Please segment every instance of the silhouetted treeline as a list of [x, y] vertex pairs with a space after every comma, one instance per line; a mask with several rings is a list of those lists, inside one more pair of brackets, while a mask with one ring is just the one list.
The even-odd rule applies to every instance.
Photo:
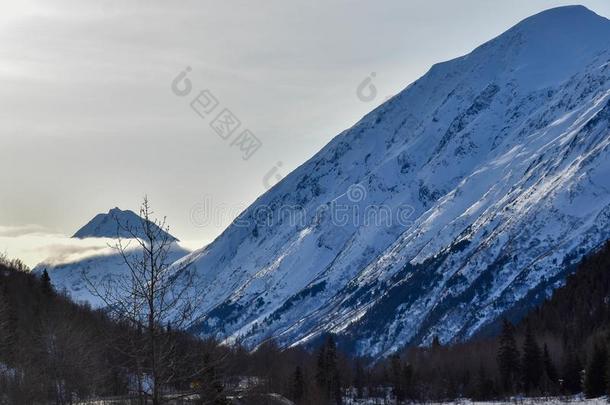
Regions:
[[[341, 398], [387, 398], [398, 403], [416, 401], [468, 398], [479, 400], [503, 399], [514, 396], [556, 396], [571, 395], [583, 392], [589, 397], [598, 397], [610, 393], [610, 244], [584, 259], [573, 274], [569, 276], [564, 287], [558, 288], [550, 298], [515, 325], [505, 320], [497, 337], [444, 346], [437, 339], [427, 348], [409, 348], [389, 358], [375, 362], [343, 356], [336, 348], [332, 339], [314, 353], [282, 354], [268, 355], [279, 367], [273, 386], [269, 388], [282, 393], [299, 404], [339, 404]], [[325, 353], [332, 353], [333, 361], [325, 360]], [[335, 394], [338, 389], [343, 395]], [[266, 346], [265, 351], [273, 350]]]
[[497, 337], [444, 347], [436, 341], [428, 348], [411, 348], [374, 366], [372, 380], [383, 386], [391, 387], [394, 397], [415, 400], [469, 398], [482, 400], [499, 399], [517, 395], [536, 396], [549, 396], [570, 395], [582, 392], [589, 397], [598, 397], [610, 392], [610, 364], [609, 360], [610, 326], [610, 244], [606, 244], [600, 251], [584, 259], [573, 274], [568, 277], [565, 286], [556, 290], [550, 299], [531, 312], [515, 326], [504, 320], [501, 332]]
[[[143, 403], [143, 396], [134, 380], [134, 366], [131, 346], [143, 332], [136, 330], [131, 330], [125, 325], [112, 321], [102, 311], [95, 311], [86, 306], [76, 304], [54, 290], [46, 272], [40, 277], [31, 274], [21, 262], [0, 258], [0, 403], [15, 404], [71, 404], [83, 399], [115, 396], [134, 397], [134, 403]], [[223, 384], [219, 377], [230, 371], [230, 350], [173, 330], [168, 326], [164, 330], [176, 344], [172, 354], [173, 374], [165, 388], [167, 392], [198, 392], [204, 398], [223, 403]]]
[[[505, 320], [497, 337], [444, 346], [436, 339], [427, 348], [409, 348], [381, 361], [350, 357], [342, 353], [331, 335], [315, 350], [300, 348], [282, 349], [272, 341], [265, 343], [254, 352], [238, 347], [225, 347], [175, 331], [168, 324], [164, 330], [176, 343], [172, 358], [174, 373], [164, 388], [164, 396], [185, 394], [184, 403], [276, 403], [270, 393], [279, 394], [298, 404], [340, 404], [349, 399], [384, 398], [390, 403], [467, 398], [478, 400], [501, 399], [517, 395], [536, 396], [561, 396], [583, 392], [590, 397], [598, 397], [610, 392], [610, 244], [585, 259], [563, 287], [555, 291], [553, 296], [515, 325]], [[142, 332], [110, 320], [104, 313], [72, 302], [52, 289], [48, 274], [37, 277], [27, 272], [22, 263], [0, 261], [0, 402], [12, 404], [69, 404], [81, 399], [114, 396], [125, 396], [136, 392], [130, 347]]]

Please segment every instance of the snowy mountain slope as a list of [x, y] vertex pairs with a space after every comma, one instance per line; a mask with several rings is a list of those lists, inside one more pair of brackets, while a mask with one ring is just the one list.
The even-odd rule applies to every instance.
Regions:
[[205, 298], [200, 310], [206, 316], [196, 332], [257, 344], [272, 336], [285, 345], [304, 344], [327, 332], [334, 332], [357, 353], [383, 356], [403, 345], [425, 343], [437, 334], [443, 342], [467, 338], [516, 305], [531, 306], [563, 282], [567, 267], [610, 237], [610, 22], [581, 6], [552, 9], [530, 18], [466, 56], [437, 65], [416, 82], [331, 141], [324, 149], [261, 197], [213, 243], [187, 257], [197, 268], [197, 289]]
[[[103, 301], [92, 292], [92, 284], [101, 289], [105, 284], [111, 285], [127, 275], [128, 271], [122, 255], [110, 246], [115, 246], [117, 234], [127, 242], [131, 235], [116, 224], [118, 220], [123, 227], [129, 227], [136, 235], [140, 235], [142, 231], [138, 228], [141, 220], [139, 216], [132, 211], [115, 208], [104, 214], [98, 214], [75, 234], [73, 238], [89, 240], [100, 248], [95, 254], [69, 261], [59, 263], [55, 260], [49, 259], [38, 264], [32, 271], [38, 273], [47, 270], [56, 289], [67, 292], [70, 297], [77, 302], [87, 302], [96, 308], [104, 306]], [[179, 246], [176, 238], [171, 235], [167, 234], [169, 242], [171, 240], [170, 254], [168, 259], [170, 263], [187, 255], [189, 251]], [[137, 249], [132, 251], [137, 254]], [[130, 244], [135, 247], [136, 243]]]

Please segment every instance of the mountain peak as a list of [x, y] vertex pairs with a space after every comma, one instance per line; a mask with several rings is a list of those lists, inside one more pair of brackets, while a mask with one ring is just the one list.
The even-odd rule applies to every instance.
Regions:
[[552, 19], [556, 21], [559, 18], [573, 18], [576, 16], [587, 16], [592, 17], [603, 18], [588, 8], [582, 5], [568, 5], [548, 9], [533, 15], [526, 19], [527, 20]]
[[[479, 78], [481, 82], [501, 84], [514, 83], [527, 90], [538, 90], [561, 84], [596, 61], [601, 55], [609, 53], [610, 21], [583, 6], [566, 6], [546, 10], [523, 20], [504, 33], [477, 48], [471, 54], [434, 66], [438, 73], [455, 77], [461, 76], [462, 80], [470, 82], [475, 78]], [[467, 78], [462, 73], [473, 75]]]
[[[587, 8], [581, 5], [566, 6], [548, 9], [525, 19], [515, 26], [515, 28], [528, 31], [531, 33], [546, 33], [550, 32], [560, 35], [560, 37], [567, 36], [580, 32], [585, 35], [589, 35], [593, 33], [601, 27], [609, 25], [610, 21]], [[607, 40], [607, 38], [599, 38], [599, 40]]]
[[[133, 229], [135, 234], [141, 237], [143, 234], [141, 231], [141, 217], [131, 210], [122, 210], [118, 207], [110, 209], [106, 214], [101, 213], [97, 215], [84, 226], [77, 231], [72, 238], [84, 239], [85, 238], [116, 238], [117, 236], [123, 238], [129, 238], [133, 235], [121, 227], [129, 227]], [[173, 235], [167, 234], [172, 242], [179, 241]]]

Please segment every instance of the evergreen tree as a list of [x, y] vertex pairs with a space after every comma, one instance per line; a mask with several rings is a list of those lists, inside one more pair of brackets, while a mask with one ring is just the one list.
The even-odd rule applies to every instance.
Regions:
[[514, 335], [514, 326], [504, 318], [502, 330], [499, 341], [499, 346], [497, 358], [502, 387], [505, 393], [509, 393], [513, 392], [516, 378], [519, 368], [519, 353]]
[[212, 359], [210, 354], [205, 354], [203, 360], [207, 367], [205, 368], [203, 377], [201, 381], [202, 383], [199, 390], [200, 400], [199, 404], [228, 405], [229, 403], [225, 393], [224, 380], [218, 367]]
[[551, 356], [548, 347], [545, 342], [543, 349], [542, 359], [544, 372], [540, 382], [541, 393], [547, 395], [555, 395], [559, 394], [558, 387], [559, 378], [557, 369]]
[[599, 342], [594, 345], [592, 354], [587, 366], [585, 374], [585, 384], [584, 382], [585, 393], [588, 398], [596, 398], [604, 395], [606, 391], [607, 352], [606, 345]]
[[530, 393], [534, 390], [538, 389], [541, 377], [544, 370], [543, 358], [539, 347], [532, 332], [530, 325], [528, 323], [526, 330], [526, 334], [523, 349], [522, 372], [522, 378], [521, 382], [523, 388], [526, 393]]
[[412, 365], [408, 363], [404, 363], [402, 369], [403, 387], [405, 399], [413, 399], [414, 395], [413, 384], [413, 369]]
[[356, 395], [358, 399], [362, 399], [364, 395], [364, 387], [366, 379], [365, 372], [361, 359], [357, 359], [356, 361], [354, 373], [354, 387], [356, 390]]
[[482, 401], [489, 400], [493, 398], [494, 390], [493, 381], [489, 377], [487, 372], [481, 362], [477, 376], [476, 383], [474, 395], [474, 399], [478, 401]]
[[434, 352], [438, 352], [442, 346], [439, 338], [436, 334], [433, 338], [431, 346], [432, 351]]
[[305, 381], [303, 373], [301, 367], [297, 366], [294, 373], [292, 385], [291, 390], [291, 394], [292, 398], [296, 403], [300, 403], [303, 400], [305, 391]]
[[51, 281], [50, 277], [46, 269], [44, 269], [42, 274], [41, 277], [41, 289], [43, 293], [47, 296], [49, 296], [53, 294], [54, 290]]
[[578, 354], [571, 348], [566, 351], [566, 352], [562, 369], [562, 378], [563, 382], [562, 387], [565, 392], [569, 394], [576, 394], [582, 391], [581, 376], [582, 366]]
[[320, 350], [318, 354], [316, 379], [319, 387], [327, 403], [340, 405], [342, 403], [341, 382], [339, 371], [337, 365], [337, 354], [336, 345], [333, 336], [329, 335], [324, 345]]
[[390, 360], [391, 364], [391, 380], [393, 388], [393, 393], [398, 403], [402, 402], [405, 398], [404, 392], [403, 377], [403, 373], [401, 361], [400, 356], [396, 354], [392, 355]]
[[543, 361], [545, 373], [551, 383], [556, 383], [558, 378], [558, 373], [548, 350], [548, 346], [544, 343], [543, 354]]

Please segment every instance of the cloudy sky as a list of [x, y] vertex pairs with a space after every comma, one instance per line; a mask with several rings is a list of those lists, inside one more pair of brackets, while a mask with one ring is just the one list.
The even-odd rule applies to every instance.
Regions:
[[[75, 249], [66, 238], [96, 214], [117, 206], [136, 210], [143, 195], [147, 193], [157, 213], [168, 217], [172, 233], [194, 249], [212, 240], [237, 213], [265, 191], [271, 169], [281, 162], [279, 173], [285, 174], [313, 155], [336, 134], [355, 123], [363, 115], [425, 73], [433, 63], [463, 55], [531, 14], [572, 1], [514, 0], [507, 2], [483, 0], [293, 1], [279, 0], [157, 1], [7, 0], [0, 2], [0, 154], [0, 251], [25, 260], [30, 266], [55, 251], [69, 253], [92, 247], [78, 245]], [[240, 130], [249, 129], [263, 144], [249, 160], [243, 160], [243, 153], [209, 126], [215, 115], [227, 107], [241, 123]], [[198, 116], [188, 103], [206, 88], [219, 104], [213, 114]], [[172, 89], [172, 81], [188, 66], [191, 94], [179, 97]], [[197, 218], [197, 209], [205, 200], [215, 208], [217, 220], [203, 228]], [[593, 0], [581, 2], [598, 13], [610, 17], [610, 1]], [[357, 87], [370, 75], [377, 94], [358, 98]]]

